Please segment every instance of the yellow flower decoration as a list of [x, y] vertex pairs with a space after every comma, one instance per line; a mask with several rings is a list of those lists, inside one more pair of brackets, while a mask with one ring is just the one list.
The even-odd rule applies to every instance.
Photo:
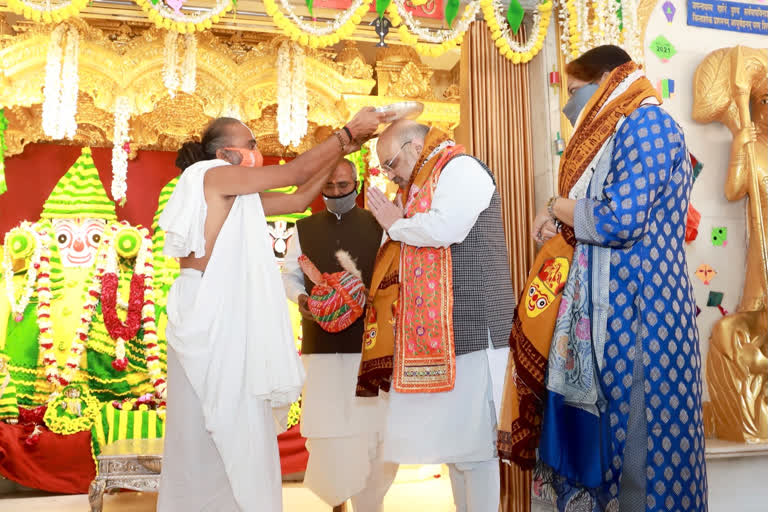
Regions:
[[18, 15], [22, 15], [27, 19], [37, 22], [50, 23], [59, 23], [79, 14], [88, 4], [90, 0], [73, 0], [67, 3], [55, 6], [47, 7], [45, 3], [36, 3], [23, 0], [8, 0], [8, 6], [11, 11]]
[[[313, 34], [306, 32], [296, 25], [289, 17], [282, 13], [274, 0], [263, 0], [265, 11], [268, 15], [272, 17], [274, 24], [286, 35], [299, 44], [313, 48], [322, 48], [334, 45], [344, 39], [348, 38], [354, 33], [356, 26], [360, 24], [367, 13], [373, 0], [364, 0], [354, 13], [348, 16], [347, 20], [337, 28], [334, 32], [324, 35]], [[342, 18], [350, 13], [347, 10], [347, 14], [341, 15]]]
[[[182, 34], [200, 32], [210, 29], [214, 24], [219, 22], [221, 17], [232, 11], [234, 7], [232, 1], [218, 1], [216, 6], [206, 13], [201, 15], [190, 16], [180, 15], [178, 19], [173, 19], [170, 14], [166, 14], [163, 9], [164, 4], [160, 1], [157, 7], [147, 0], [135, 0], [137, 5], [145, 12], [147, 16], [158, 28], [175, 31]], [[169, 13], [174, 11], [166, 9]]]
[[543, 47], [543, 42], [548, 29], [552, 13], [552, 0], [547, 0], [543, 3], [539, 4], [538, 9], [539, 20], [537, 33], [529, 35], [529, 39], [521, 52], [519, 44], [510, 40], [508, 27], [504, 27], [505, 20], [499, 20], [500, 9], [496, 10], [495, 5], [498, 0], [481, 0], [480, 5], [492, 38], [500, 53], [515, 64], [526, 63], [533, 59]]
[[[446, 52], [456, 48], [462, 43], [464, 36], [463, 32], [459, 33], [453, 38], [440, 43], [420, 43], [418, 37], [410, 32], [399, 13], [396, 5], [393, 1], [387, 8], [387, 13], [393, 26], [397, 27], [399, 37], [402, 43], [415, 49], [418, 54], [426, 56], [437, 57], [442, 55]], [[415, 3], [413, 5], [422, 5]]]

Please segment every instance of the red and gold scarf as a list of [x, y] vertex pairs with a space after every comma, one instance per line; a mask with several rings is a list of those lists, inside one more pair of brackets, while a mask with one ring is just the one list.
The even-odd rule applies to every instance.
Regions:
[[[377, 395], [379, 389], [388, 391], [391, 384], [395, 391], [403, 393], [441, 392], [452, 390], [455, 382], [455, 355], [453, 325], [453, 289], [451, 253], [449, 248], [414, 247], [389, 240], [380, 250], [375, 265], [367, 311], [362, 357], [357, 389], [358, 396]], [[416, 165], [407, 193], [405, 218], [429, 211], [440, 175], [445, 165], [453, 157], [463, 153], [462, 146], [450, 145], [439, 151], [435, 151], [450, 138], [438, 129], [432, 129], [426, 136], [423, 151]]]

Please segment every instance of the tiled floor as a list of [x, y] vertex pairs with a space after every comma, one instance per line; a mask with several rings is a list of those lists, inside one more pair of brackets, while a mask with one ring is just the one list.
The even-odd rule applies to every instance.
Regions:
[[[454, 512], [454, 508], [447, 470], [438, 466], [402, 467], [395, 483], [389, 492], [385, 500], [384, 512]], [[87, 495], [65, 496], [10, 498], [0, 499], [0, 512], [85, 512], [89, 511]], [[284, 484], [283, 491], [285, 512], [330, 512], [331, 509], [300, 484]], [[151, 493], [121, 493], [123, 494], [105, 496], [103, 512], [150, 512], [155, 510], [156, 495]], [[435, 478], [434, 473], [440, 474], [439, 478]]]

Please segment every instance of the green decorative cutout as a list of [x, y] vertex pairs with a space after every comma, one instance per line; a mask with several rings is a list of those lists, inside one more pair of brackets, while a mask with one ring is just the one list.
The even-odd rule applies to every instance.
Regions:
[[391, 2], [391, 0], [376, 0], [375, 3], [376, 7], [376, 11], [378, 15], [379, 19], [383, 19], [385, 13], [387, 9]]
[[445, 3], [444, 13], [446, 22], [449, 27], [452, 27], [453, 22], [457, 16], [460, 4], [460, 0], [446, 0]]
[[513, 33], [517, 35], [523, 19], [524, 15], [524, 10], [519, 0], [510, 0], [506, 18]]
[[669, 40], [665, 36], [661, 35], [655, 39], [651, 42], [650, 47], [651, 51], [660, 59], [665, 62], [675, 55], [677, 52], [675, 48]]
[[710, 291], [707, 304], [708, 307], [717, 307], [721, 305], [724, 295], [722, 292]]

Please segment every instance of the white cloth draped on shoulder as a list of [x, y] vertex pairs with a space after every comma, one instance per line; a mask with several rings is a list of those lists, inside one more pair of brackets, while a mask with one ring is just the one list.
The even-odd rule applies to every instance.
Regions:
[[[268, 476], [261, 474], [259, 460], [264, 458], [262, 438], [269, 434], [276, 445], [273, 426], [265, 427], [262, 413], [265, 403], [275, 408], [282, 407], [298, 399], [304, 377], [304, 371], [295, 348], [285, 294], [275, 258], [266, 236], [266, 221], [259, 194], [237, 196], [217, 238], [209, 262], [192, 297], [177, 298], [173, 292], [169, 296], [167, 338], [199, 400], [206, 428], [219, 452], [236, 501], [242, 510], [281, 510], [281, 496], [265, 496], [258, 482]], [[207, 212], [203, 185], [205, 174], [209, 169], [228, 164], [220, 160], [198, 162], [184, 171], [160, 219], [160, 226], [166, 233], [165, 255], [178, 257], [205, 255], [204, 229]], [[273, 463], [279, 476], [279, 459]]]

